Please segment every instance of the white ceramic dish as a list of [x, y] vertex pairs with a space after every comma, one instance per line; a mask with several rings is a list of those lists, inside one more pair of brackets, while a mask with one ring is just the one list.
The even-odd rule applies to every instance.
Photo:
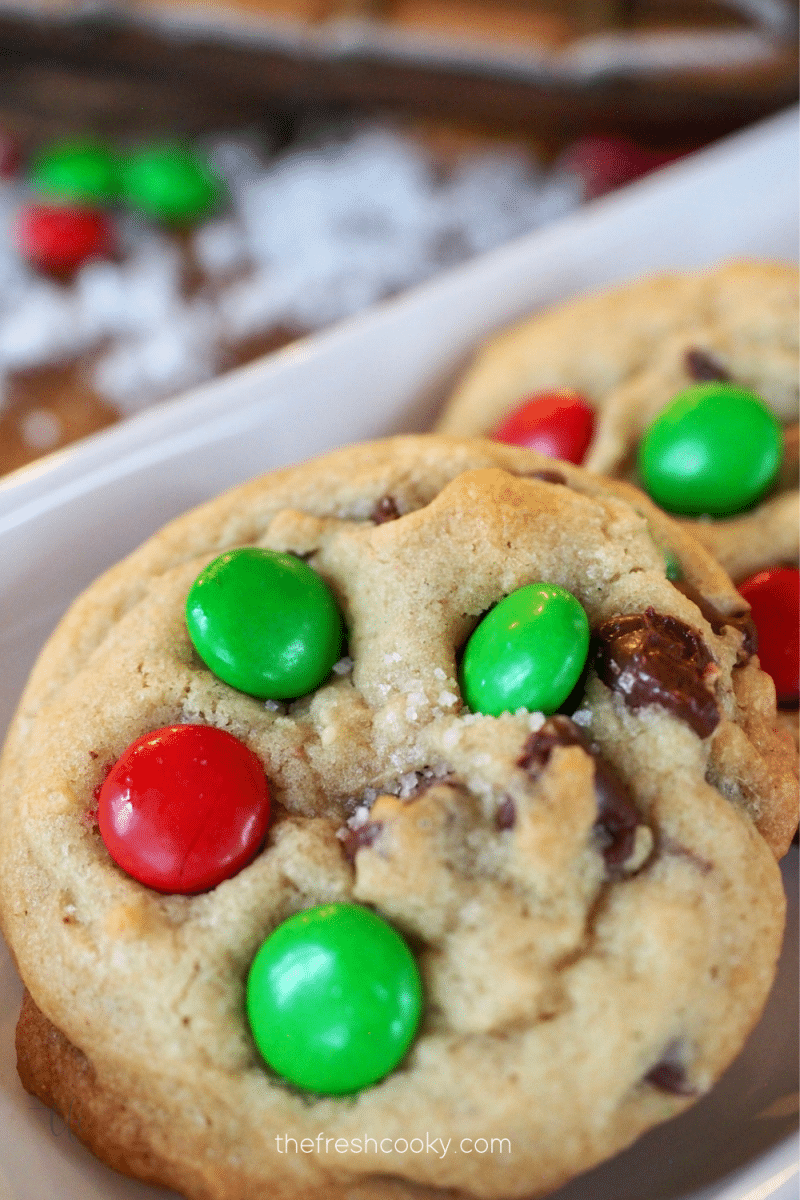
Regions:
[[[798, 117], [794, 110], [683, 161], [588, 209], [320, 337], [307, 341], [15, 474], [0, 483], [0, 613], [0, 732], [6, 726], [35, 653], [70, 599], [97, 574], [178, 511], [258, 472], [349, 442], [401, 429], [424, 428], [435, 400], [477, 338], [536, 306], [657, 268], [700, 266], [744, 254], [796, 258], [798, 228]], [[764, 1018], [741, 1056], [712, 1094], [681, 1118], [646, 1135], [635, 1147], [559, 1192], [556, 1200], [798, 1200], [797, 1107], [797, 852], [791, 852], [784, 869], [792, 910], [780, 974]], [[131, 1182], [102, 1167], [81, 1147], [68, 1127], [22, 1090], [15, 1073], [13, 1035], [22, 988], [7, 953], [0, 945], [0, 1119], [5, 1135], [0, 1144], [0, 1200], [166, 1200], [168, 1193]]]

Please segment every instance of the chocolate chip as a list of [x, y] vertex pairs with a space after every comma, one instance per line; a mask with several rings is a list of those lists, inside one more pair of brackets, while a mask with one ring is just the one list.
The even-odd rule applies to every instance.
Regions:
[[633, 614], [612, 618], [602, 623], [596, 633], [594, 661], [598, 676], [606, 685], [619, 693], [628, 707], [634, 710], [657, 703], [685, 722], [701, 737], [707, 737], [716, 727], [720, 718], [716, 701], [705, 684], [713, 659], [700, 634], [674, 616], [657, 613], [651, 606], [642, 614]]
[[556, 470], [547, 469], [544, 469], [526, 473], [525, 477], [530, 478], [556, 485], [567, 486], [567, 479], [562, 473]]
[[500, 805], [497, 810], [495, 818], [496, 826], [498, 830], [508, 830], [514, 827], [516, 819], [516, 808], [513, 799], [507, 796]]
[[698, 348], [691, 348], [686, 351], [684, 358], [685, 369], [691, 378], [698, 382], [729, 382], [731, 377], [724, 365], [711, 352]]
[[745, 664], [758, 650], [758, 635], [756, 626], [748, 609], [743, 608], [730, 614], [724, 614], [690, 583], [684, 580], [674, 583], [678, 590], [695, 604], [716, 635], [721, 635], [727, 625], [742, 632], [743, 639], [738, 657], [739, 665]]
[[538, 731], [531, 734], [524, 745], [522, 754], [517, 761], [518, 766], [529, 771], [534, 779], [547, 763], [554, 748], [558, 746], [581, 746], [586, 752], [590, 753], [587, 743], [576, 724], [568, 716], [556, 715], [547, 719]]
[[663, 1059], [658, 1063], [644, 1076], [644, 1080], [660, 1090], [677, 1096], [693, 1096], [697, 1094], [695, 1089], [689, 1084], [684, 1067], [678, 1058], [679, 1050], [678, 1043], [673, 1043], [665, 1052]]
[[371, 520], [378, 525], [383, 524], [398, 519], [401, 515], [392, 496], [386, 495], [377, 502], [374, 507], [371, 516]]
[[548, 719], [539, 730], [528, 738], [518, 763], [535, 778], [544, 767], [556, 746], [578, 746], [594, 760], [594, 782], [598, 813], [594, 829], [609, 873], [620, 871], [634, 850], [636, 828], [643, 823], [627, 786], [611, 765], [591, 747], [579, 727], [569, 717], [558, 715]]
[[627, 786], [608, 763], [595, 755], [595, 788], [599, 814], [595, 828], [601, 839], [601, 847], [607, 868], [611, 871], [622, 868], [634, 850], [636, 829], [642, 822]]
[[368, 822], [353, 829], [349, 829], [342, 838], [342, 846], [345, 856], [350, 862], [354, 861], [359, 850], [373, 845], [381, 834], [383, 827], [383, 822]]

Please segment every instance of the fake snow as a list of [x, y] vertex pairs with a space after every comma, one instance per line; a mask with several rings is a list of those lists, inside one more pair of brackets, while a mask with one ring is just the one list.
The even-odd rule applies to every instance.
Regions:
[[20, 182], [0, 182], [0, 396], [6, 376], [16, 370], [92, 354], [90, 382], [100, 395], [126, 415], [212, 377], [222, 368], [226, 353], [241, 339], [282, 326], [313, 331], [340, 320], [460, 262], [571, 212], [581, 202], [581, 183], [573, 173], [543, 170], [529, 155], [510, 149], [471, 154], [445, 171], [421, 142], [389, 128], [369, 126], [317, 145], [295, 148], [265, 161], [249, 146], [231, 139], [211, 142], [208, 153], [231, 193], [227, 211], [195, 228], [188, 247], [200, 285], [186, 288], [187, 255], [174, 238], [144, 220], [116, 213], [120, 259], [86, 264], [68, 286], [40, 276], [21, 259], [13, 246], [13, 227], [19, 207], [27, 198]]

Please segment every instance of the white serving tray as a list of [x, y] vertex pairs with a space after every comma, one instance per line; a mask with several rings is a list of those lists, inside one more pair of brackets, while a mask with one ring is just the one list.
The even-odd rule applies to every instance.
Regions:
[[[535, 307], [656, 269], [697, 267], [735, 256], [798, 257], [798, 113], [792, 110], [667, 168], [608, 198], [320, 336], [312, 338], [19, 471], [0, 482], [0, 732], [5, 729], [34, 656], [66, 605], [88, 582], [170, 517], [225, 488], [258, 473], [354, 440], [426, 426], [442, 393], [477, 339]], [[741, 1056], [714, 1091], [684, 1116], [645, 1135], [633, 1148], [557, 1193], [557, 1200], [798, 1200], [797, 1104], [798, 1016], [797, 852], [783, 866], [792, 910], [779, 976], [764, 1018]], [[15, 1073], [13, 1035], [22, 988], [6, 951], [0, 947], [0, 1200], [166, 1200], [168, 1193], [129, 1181], [98, 1164], [62, 1123], [22, 1090]]]

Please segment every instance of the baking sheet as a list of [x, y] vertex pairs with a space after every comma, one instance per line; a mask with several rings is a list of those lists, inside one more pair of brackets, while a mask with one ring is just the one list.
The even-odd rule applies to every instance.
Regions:
[[[0, 730], [4, 730], [36, 651], [74, 594], [172, 515], [254, 474], [354, 440], [427, 425], [440, 398], [477, 339], [535, 307], [656, 269], [701, 266], [736, 256], [798, 257], [798, 113], [793, 110], [674, 165], [544, 230], [470, 264], [340, 327], [251, 366], [22, 470], [0, 482], [0, 613]], [[645, 1135], [633, 1148], [557, 1193], [558, 1200], [797, 1200], [797, 853], [794, 849], [783, 866], [793, 913], [778, 980], [763, 1020], [743, 1053], [714, 1091], [682, 1117]], [[101, 1166], [79, 1145], [71, 1129], [22, 1090], [14, 1068], [13, 1033], [22, 988], [6, 951], [0, 946], [0, 1118], [5, 1135], [0, 1146], [0, 1200], [163, 1200], [169, 1193], [128, 1181]]]

